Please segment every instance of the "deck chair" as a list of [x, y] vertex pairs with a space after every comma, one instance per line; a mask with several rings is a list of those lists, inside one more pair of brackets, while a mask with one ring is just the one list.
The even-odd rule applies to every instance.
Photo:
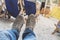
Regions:
[[9, 14], [14, 17], [17, 17], [19, 13], [18, 6], [18, 0], [5, 0], [5, 2], [8, 13]]

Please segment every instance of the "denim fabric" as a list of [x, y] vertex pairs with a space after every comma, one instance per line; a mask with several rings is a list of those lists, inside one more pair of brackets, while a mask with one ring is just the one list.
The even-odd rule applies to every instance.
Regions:
[[26, 15], [35, 14], [36, 12], [36, 4], [32, 2], [25, 0], [24, 1], [25, 6], [24, 6], [26, 11]]
[[9, 13], [10, 14], [14, 17], [17, 17], [19, 13], [18, 6], [18, 0], [5, 0], [5, 2], [7, 10]]
[[0, 31], [0, 40], [17, 40], [18, 38], [18, 34], [20, 34], [16, 31], [18, 30], [8, 30], [6, 31]]
[[36, 37], [33, 31], [28, 28], [24, 31], [22, 38], [22, 40], [36, 40]]
[[[6, 31], [0, 31], [0, 40], [18, 40], [19, 34], [17, 31], [18, 30], [8, 30]], [[24, 31], [22, 38], [22, 40], [36, 40], [36, 37], [33, 31], [28, 28]]]

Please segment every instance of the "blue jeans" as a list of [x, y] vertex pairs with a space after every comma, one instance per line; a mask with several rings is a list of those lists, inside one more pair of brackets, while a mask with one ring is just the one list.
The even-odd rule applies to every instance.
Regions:
[[[5, 31], [0, 31], [0, 40], [18, 40], [19, 36], [19, 34], [17, 30], [7, 30]], [[28, 27], [24, 32], [22, 38], [22, 40], [36, 40], [36, 37], [33, 31], [31, 31]]]
[[24, 2], [25, 6], [24, 6], [26, 13], [26, 15], [35, 14], [36, 14], [36, 3], [31, 2], [26, 0], [24, 0]]
[[36, 37], [33, 31], [28, 28], [24, 31], [24, 32], [22, 36], [22, 39], [25, 40], [36, 40]]
[[18, 6], [18, 0], [5, 0], [6, 7], [9, 14], [10, 14], [14, 17], [17, 17], [19, 13]]

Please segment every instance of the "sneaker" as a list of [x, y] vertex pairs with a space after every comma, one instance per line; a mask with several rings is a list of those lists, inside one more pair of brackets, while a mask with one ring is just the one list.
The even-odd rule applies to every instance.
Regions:
[[22, 15], [21, 15], [17, 16], [17, 17], [13, 24], [12, 29], [16, 29], [19, 33], [20, 32], [22, 27], [24, 23], [24, 19]]
[[27, 20], [26, 23], [26, 28], [28, 28], [32, 30], [34, 29], [36, 21], [36, 18], [34, 14], [30, 14], [32, 15], [29, 15]]

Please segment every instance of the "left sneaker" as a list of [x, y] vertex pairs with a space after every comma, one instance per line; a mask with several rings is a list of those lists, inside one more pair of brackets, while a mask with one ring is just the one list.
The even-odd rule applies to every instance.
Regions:
[[24, 17], [21, 15], [17, 16], [17, 17], [14, 23], [13, 24], [12, 29], [15, 29], [19, 31], [20, 32], [22, 27], [24, 23]]

